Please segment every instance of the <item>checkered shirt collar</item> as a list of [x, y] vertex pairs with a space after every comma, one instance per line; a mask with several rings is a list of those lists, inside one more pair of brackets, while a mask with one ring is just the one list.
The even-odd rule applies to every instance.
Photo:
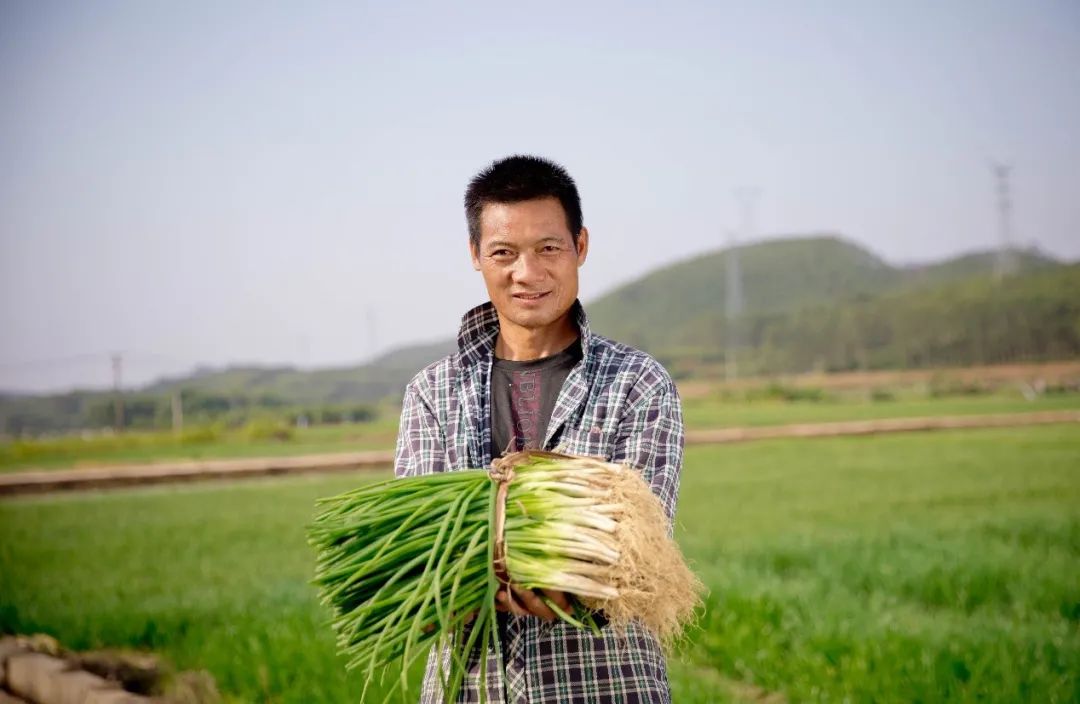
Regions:
[[[499, 329], [498, 314], [493, 304], [489, 301], [468, 311], [463, 317], [457, 340], [462, 366], [472, 366], [492, 357]], [[588, 358], [592, 336], [584, 309], [577, 299], [570, 310], [576, 321], [581, 339], [581, 346], [584, 359]]]

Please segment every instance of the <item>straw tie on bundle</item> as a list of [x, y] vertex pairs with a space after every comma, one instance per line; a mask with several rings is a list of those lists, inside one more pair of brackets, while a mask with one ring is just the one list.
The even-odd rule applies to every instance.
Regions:
[[494, 521], [492, 531], [494, 536], [493, 565], [496, 577], [503, 586], [509, 588], [510, 581], [506, 566], [506, 548], [505, 535], [506, 501], [510, 483], [515, 476], [512, 455], [494, 459], [488, 472], [489, 478], [497, 484]]

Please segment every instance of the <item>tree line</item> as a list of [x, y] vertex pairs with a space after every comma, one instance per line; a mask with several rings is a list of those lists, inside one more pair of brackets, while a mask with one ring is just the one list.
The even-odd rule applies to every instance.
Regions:
[[[125, 393], [121, 399], [107, 392], [74, 392], [50, 397], [12, 397], [0, 399], [0, 426], [4, 434], [11, 436], [33, 435], [79, 429], [97, 429], [113, 427], [117, 420], [117, 405], [121, 411], [121, 426], [126, 429], [149, 430], [170, 428], [173, 424], [173, 396], [169, 394]], [[183, 423], [193, 425], [219, 423], [229, 426], [239, 426], [256, 419], [271, 419], [292, 424], [336, 424], [350, 422], [370, 422], [378, 416], [377, 408], [373, 404], [357, 403], [299, 405], [279, 396], [269, 394], [217, 393], [184, 389], [179, 394]]]

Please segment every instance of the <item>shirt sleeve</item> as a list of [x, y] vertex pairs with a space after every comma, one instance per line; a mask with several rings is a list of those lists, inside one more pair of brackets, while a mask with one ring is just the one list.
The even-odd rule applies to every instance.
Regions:
[[641, 470], [644, 478], [662, 503], [669, 522], [669, 527], [673, 526], [679, 487], [684, 447], [684, 432], [680, 399], [673, 382], [667, 378], [634, 403], [621, 420], [613, 446], [612, 461], [627, 464]]
[[394, 471], [397, 478], [422, 475], [445, 471], [445, 444], [444, 433], [435, 414], [419, 393], [414, 384], [409, 384], [404, 395], [395, 453]]

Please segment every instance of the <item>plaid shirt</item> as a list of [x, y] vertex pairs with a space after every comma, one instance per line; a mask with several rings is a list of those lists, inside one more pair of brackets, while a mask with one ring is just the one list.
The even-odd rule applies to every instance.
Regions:
[[[598, 456], [639, 468], [673, 521], [678, 491], [684, 441], [680, 401], [674, 384], [664, 368], [647, 354], [591, 333], [582, 307], [575, 302], [574, 310], [581, 337], [583, 357], [568, 375], [551, 416], [543, 447], [573, 454]], [[485, 687], [487, 701], [511, 704], [566, 704], [671, 702], [665, 660], [656, 640], [633, 623], [624, 634], [605, 627], [599, 637], [560, 622], [548, 623], [534, 617], [517, 617], [500, 614], [504, 620], [501, 639], [488, 654], [487, 681], [480, 683], [479, 664], [467, 676], [460, 702], [480, 702], [480, 687]], [[400, 477], [489, 466], [492, 460], [491, 441], [490, 375], [499, 325], [494, 305], [486, 303], [465, 314], [458, 338], [458, 352], [422, 370], [406, 388], [396, 449], [395, 474]], [[420, 699], [422, 704], [439, 704], [442, 697], [433, 647]]]

